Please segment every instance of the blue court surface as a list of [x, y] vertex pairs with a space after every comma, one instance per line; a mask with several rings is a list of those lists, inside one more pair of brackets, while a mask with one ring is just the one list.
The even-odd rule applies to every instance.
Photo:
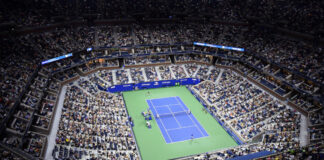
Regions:
[[195, 117], [191, 114], [189, 110], [179, 97], [171, 97], [155, 99], [150, 99], [146, 100], [148, 104], [150, 109], [153, 114], [163, 136], [166, 142], [167, 143], [171, 143], [189, 140], [198, 138], [207, 137], [208, 135], [204, 128], [200, 124]]

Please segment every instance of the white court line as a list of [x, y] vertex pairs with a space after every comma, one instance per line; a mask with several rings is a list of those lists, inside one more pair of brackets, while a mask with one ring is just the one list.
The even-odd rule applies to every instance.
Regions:
[[179, 127], [182, 127], [178, 120], [176, 118], [174, 114], [170, 109], [168, 105], [168, 109], [171, 113], [174, 118], [178, 124]]
[[[164, 106], [168, 106], [169, 109], [169, 105], [180, 105], [183, 110], [183, 104], [179, 102], [178, 97], [179, 96], [174, 96], [172, 97], [159, 98], [153, 99], [149, 99], [146, 101], [150, 101], [151, 104], [156, 113], [157, 114], [158, 114], [156, 110], [156, 108]], [[165, 99], [167, 98], [174, 98], [176, 99], [178, 103], [176, 104], [163, 105], [159, 106], [155, 106], [153, 105], [152, 100]], [[172, 143], [187, 141], [189, 140], [187, 139], [188, 140], [178, 141], [173, 142], [168, 132], [170, 130], [175, 130], [185, 128], [190, 128], [188, 127], [183, 127], [180, 125], [182, 127], [178, 128], [172, 129], [167, 130], [164, 125], [163, 121], [159, 118], [159, 119], [171, 142], [167, 143], [166, 141], [167, 144]], [[190, 114], [189, 117], [193, 123], [194, 125], [195, 126], [191, 126], [189, 127], [194, 127], [198, 128], [198, 129], [200, 132], [202, 136], [203, 137], [196, 138], [194, 139], [206, 138], [204, 137], [208, 136], [208, 132], [207, 135], [204, 135], [201, 130], [193, 120], [192, 121]], [[162, 136], [163, 134], [161, 130]]]
[[[168, 105], [158, 105], [160, 106], [156, 106], [154, 107], [166, 106]], [[170, 105], [179, 105], [177, 104], [167, 104]]]
[[[200, 128], [201, 127], [198, 127], [196, 123], [192, 120], [191, 116], [189, 114], [189, 117], [191, 120], [195, 125], [203, 136], [205, 136], [202, 132]], [[175, 99], [179, 102], [177, 103], [180, 103], [181, 107], [185, 110], [185, 108], [183, 108], [183, 106], [179, 101], [177, 98]], [[191, 114], [192, 114], [192, 113], [191, 112]]]
[[155, 106], [155, 108], [165, 108], [169, 106], [167, 105], [163, 105], [159, 106]]
[[197, 126], [193, 125], [191, 126], [182, 127], [178, 128], [168, 129], [167, 131], [175, 130], [187, 128], [195, 127]]
[[[190, 140], [192, 139], [188, 139], [180, 141], [170, 142], [173, 143], [183, 142], [186, 141]], [[203, 136], [198, 138], [193, 138], [196, 139], [206, 138], [206, 136]], [[166, 143], [169, 144], [171, 143]]]
[[[149, 99], [147, 99], [152, 101], [153, 100], [157, 100], [171, 98], [176, 98], [178, 96], [175, 96], [171, 97], [165, 97], [161, 98]], [[170, 105], [177, 105], [175, 104], [167, 104]], [[160, 105], [163, 106], [165, 105]], [[178, 103], [177, 102], [177, 104], [178, 104]]]
[[[164, 125], [160, 118], [158, 118], [162, 125], [169, 138], [172, 144], [172, 140], [170, 136], [167, 131], [167, 130]], [[151, 101], [152, 100], [146, 100], [150, 102], [152, 106], [156, 113], [157, 115], [158, 113], [155, 108]], [[161, 130], [162, 136], [163, 134]]]
[[[176, 113], [180, 113], [178, 112], [173, 112], [169, 109], [169, 106], [167, 105], [162, 105], [160, 106], [156, 106], [158, 107], [154, 106], [155, 110], [159, 108], [166, 108], [170, 111], [171, 111], [170, 114], [174, 115], [172, 114]], [[158, 115], [162, 115], [169, 114], [169, 113], [163, 113], [161, 114], [157, 113]]]
[[[168, 106], [172, 105], [175, 106], [182, 106], [178, 104], [169, 104]], [[172, 108], [172, 107], [171, 106], [171, 108]]]
[[150, 100], [154, 100], [163, 99], [177, 97], [175, 96], [171, 97], [165, 97], [161, 98], [149, 99]]

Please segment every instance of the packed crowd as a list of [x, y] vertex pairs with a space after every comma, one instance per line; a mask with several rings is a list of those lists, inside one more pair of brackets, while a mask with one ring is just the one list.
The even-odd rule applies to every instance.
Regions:
[[[68, 20], [72, 18], [80, 20], [84, 20], [81, 14], [98, 14], [97, 19], [105, 19], [136, 18], [138, 15], [147, 18], [178, 18], [183, 16], [198, 15], [206, 15], [208, 12], [209, 17], [220, 20], [235, 21], [239, 21], [244, 22], [253, 20], [274, 25], [294, 31], [303, 32], [311, 34], [319, 34], [322, 38], [323, 34], [320, 30], [324, 26], [319, 21], [324, 17], [324, 13], [321, 2], [314, 1], [306, 2], [260, 1], [254, 0], [239, 2], [235, 0], [226, 1], [217, 1], [213, 0], [201, 1], [182, 1], [178, 0], [174, 1], [165, 1], [161, 0], [155, 1], [143, 1], [145, 0], [123, 2], [115, 0], [111, 1], [84, 1], [76, 3], [58, 0], [52, 1], [40, 1], [24, 2], [16, 1], [4, 2], [0, 12], [0, 23], [8, 23], [12, 22], [21, 27], [42, 26]], [[157, 26], [151, 33], [156, 36], [163, 35], [168, 38], [168, 34], [164, 34], [160, 32], [155, 32], [155, 30], [159, 30], [161, 26]], [[200, 30], [184, 30], [178, 34], [183, 36], [183, 32], [198, 34]], [[137, 37], [138, 41], [143, 41], [147, 40], [147, 35], [143, 34]], [[120, 36], [127, 37], [133, 36], [126, 32]], [[177, 39], [182, 42], [186, 39], [179, 36]], [[154, 42], [163, 42], [163, 37], [160, 41]], [[171, 42], [166, 38], [165, 42]]]
[[188, 77], [184, 68], [183, 69], [183, 65], [173, 65], [170, 67], [176, 79], [186, 78]]
[[[97, 113], [96, 107], [92, 108], [88, 108], [90, 102], [99, 101], [94, 98], [87, 98], [86, 94], [98, 96], [102, 96], [98, 90], [98, 85], [106, 87], [114, 83], [114, 77], [123, 84], [128, 83], [129, 79], [123, 81], [123, 77], [128, 77], [134, 70], [138, 78], [146, 76], [150, 81], [155, 80], [160, 73], [161, 79], [170, 79], [167, 77], [172, 77], [172, 72], [180, 74], [177, 70], [182, 69], [182, 77], [186, 77], [186, 73], [192, 76], [196, 72], [206, 81], [194, 87], [197, 90], [210, 89], [210, 91], [205, 91], [211, 104], [215, 104], [213, 108], [209, 108], [214, 114], [218, 116], [238, 133], [244, 140], [250, 140], [261, 133], [267, 132], [264, 143], [268, 143], [273, 144], [273, 148], [266, 148], [270, 150], [275, 148], [279, 150], [287, 145], [290, 147], [296, 147], [298, 139], [291, 137], [298, 137], [299, 118], [283, 105], [276, 101], [268, 95], [255, 87], [243, 79], [234, 72], [229, 70], [223, 70], [205, 65], [176, 65], [152, 67], [140, 68], [122, 69], [117, 71], [103, 70], [97, 72], [87, 77], [80, 78], [71, 89], [73, 91], [70, 97], [80, 107], [70, 106], [66, 109], [73, 109], [82, 108], [80, 104], [85, 104], [88, 110], [95, 109], [93, 113]], [[117, 156], [126, 157], [136, 157], [136, 155], [130, 151], [115, 151], [118, 146], [124, 148], [128, 145], [127, 141], [120, 140], [113, 141], [109, 138], [105, 140], [111, 142], [109, 147], [112, 151], [101, 151], [104, 146], [98, 144], [103, 140], [95, 139], [89, 142], [90, 137], [80, 135], [73, 139], [72, 137], [83, 131], [77, 131], [73, 134], [68, 132], [58, 131], [58, 136], [64, 136], [57, 139], [57, 144], [52, 155], [57, 158], [67, 157], [71, 158], [94, 157], [113, 157]], [[42, 106], [39, 113], [39, 118], [36, 125], [44, 128], [48, 127], [50, 117], [53, 111], [53, 103], [56, 99], [59, 78], [54, 78], [48, 81], [44, 75], [49, 71], [44, 67], [35, 79], [31, 86], [39, 91], [50, 85], [51, 92], [47, 93], [41, 102], [35, 98], [39, 92], [28, 91], [28, 95], [34, 95], [31, 97], [26, 96], [22, 102], [25, 105], [33, 107]], [[91, 124], [97, 116], [94, 116], [91, 111], [88, 115], [83, 115], [81, 111], [79, 116], [76, 111], [72, 110], [69, 120], [79, 121], [79, 123], [65, 121], [61, 121], [60, 125], [62, 130], [66, 128], [83, 128], [88, 125], [82, 125], [82, 122]], [[28, 119], [32, 114], [25, 109], [21, 108], [16, 114], [19, 118], [13, 123], [11, 128], [21, 132], [25, 132], [26, 124], [23, 119]], [[245, 152], [242, 151], [217, 153], [217, 156], [223, 157], [233, 157], [252, 152]], [[311, 140], [317, 141], [321, 138], [322, 129], [313, 129]], [[85, 139], [82, 147], [76, 145], [74, 141], [80, 137]], [[68, 80], [70, 74], [76, 76], [75, 71], [62, 72]], [[92, 70], [103, 66], [95, 66]], [[136, 76], [131, 76], [133, 82]], [[276, 129], [276, 132], [268, 132]], [[100, 151], [92, 151], [99, 148]], [[284, 119], [290, 120], [285, 123]], [[91, 131], [84, 131], [88, 134]], [[279, 145], [278, 142], [285, 142]], [[111, 105], [116, 103], [111, 101]], [[219, 83], [216, 87], [215, 82]], [[48, 85], [43, 84], [50, 82]], [[198, 93], [205, 93], [201, 91]], [[43, 119], [46, 117], [47, 121]], [[280, 135], [279, 137], [273, 135]]]
[[158, 81], [159, 80], [158, 77], [155, 67], [146, 67], [145, 69], [144, 67], [145, 74], [147, 78], [147, 81]]
[[212, 74], [213, 67], [209, 67], [208, 65], [200, 65], [200, 67], [196, 74], [195, 78], [196, 78], [204, 80], [208, 78], [208, 76]]
[[321, 110], [314, 111], [310, 113], [309, 117], [311, 125], [323, 125], [324, 123], [324, 117], [321, 115], [324, 115], [324, 109], [319, 109]]
[[[6, 113], [11, 110], [16, 100], [24, 89], [28, 82], [28, 81], [37, 68], [37, 62], [41, 59], [40, 55], [33, 54], [33, 50], [31, 46], [25, 42], [20, 44], [20, 42], [10, 39], [5, 38], [0, 40], [2, 44], [0, 48], [1, 55], [0, 68], [1, 73], [0, 80], [1, 87], [0, 98], [0, 110], [1, 114], [0, 117], [0, 121], [6, 117]], [[29, 53], [31, 54], [24, 54]]]
[[118, 84], [128, 84], [129, 82], [129, 74], [128, 70], [118, 70], [115, 72], [116, 76], [116, 80], [115, 84], [117, 85]]
[[[290, 109], [286, 109], [278, 115], [272, 117], [270, 121], [266, 124], [264, 128], [266, 132], [265, 133], [262, 138], [262, 141], [243, 145], [236, 147], [219, 151], [209, 152], [204, 154], [200, 154], [183, 158], [178, 159], [198, 159], [196, 160], [205, 159], [229, 159], [247, 155], [263, 151], [268, 151], [272, 152], [277, 155], [278, 154], [287, 152], [299, 148], [299, 138], [298, 140], [299, 128], [300, 114]], [[217, 114], [217, 111], [212, 111], [211, 114]]]
[[170, 68], [171, 67], [164, 65], [166, 66], [159, 66], [158, 68], [160, 75], [161, 79], [163, 80], [167, 80], [174, 79], [174, 78], [171, 73]]
[[206, 79], [209, 80], [204, 82], [198, 85], [194, 86], [194, 90], [195, 88], [203, 98], [207, 100], [209, 104], [213, 104], [226, 97], [227, 95], [227, 90], [228, 90], [235, 85], [242, 82], [243, 79], [234, 72], [227, 70], [220, 74], [221, 71], [220, 71], [216, 69], [216, 74], [212, 75], [211, 74], [210, 79]]
[[195, 64], [191, 63], [192, 64], [185, 64], [184, 66], [187, 70], [188, 76], [191, 77], [195, 77], [197, 73], [200, 68], [198, 67], [201, 67]]
[[262, 1], [254, 0], [250, 0], [245, 4], [245, 8], [244, 12], [247, 16], [259, 18], [261, 20], [268, 23], [291, 30], [301, 32], [305, 32], [311, 34], [315, 34], [319, 33], [321, 28], [323, 28], [323, 24], [319, 23], [320, 19], [324, 17], [324, 12], [322, 7], [323, 3], [316, 1], [308, 1], [310, 2], [302, 1], [272, 1], [260, 0]]
[[[217, 60], [215, 63], [230, 66], [234, 65], [240, 70], [283, 96], [288, 94], [288, 90], [276, 81], [265, 75], [268, 73], [291, 84], [306, 93], [319, 97], [323, 96], [319, 91], [324, 81], [323, 57], [321, 48], [307, 45], [301, 42], [274, 35], [270, 30], [253, 27], [217, 25], [207, 23], [205, 24], [137, 25], [127, 26], [81, 26], [70, 28], [58, 28], [52, 31], [35, 34], [33, 33], [20, 36], [1, 39], [0, 54], [1, 59], [0, 66], [0, 82], [1, 86], [0, 103], [0, 122], [4, 119], [12, 108], [20, 95], [24, 91], [28, 81], [36, 71], [39, 63], [43, 60], [59, 56], [69, 52], [83, 50], [91, 46], [121, 46], [147, 44], [189, 43], [198, 41], [231, 46], [241, 46], [247, 49], [251, 54], [244, 55], [230, 52], [227, 56], [239, 58], [250, 65], [234, 63], [230, 60]], [[262, 126], [264, 120], [274, 115], [270, 113], [282, 113], [286, 111], [284, 106], [259, 91], [234, 73], [226, 71], [219, 76], [222, 71], [220, 69], [201, 65], [187, 64], [142, 68], [121, 69], [116, 71], [101, 70], [88, 79], [79, 79], [77, 85], [83, 88], [85, 93], [94, 94], [99, 93], [97, 84], [103, 88], [116, 84], [136, 83], [145, 81], [145, 77], [149, 81], [195, 77], [209, 81], [194, 87], [209, 103], [217, 106], [226, 104], [230, 109], [232, 103], [238, 108], [228, 113], [226, 109], [218, 114], [227, 121], [232, 121], [231, 126], [237, 130], [246, 139], [253, 137], [265, 130]], [[220, 51], [204, 47], [186, 46], [152, 47], [132, 48], [126, 51], [117, 49], [111, 49], [103, 51], [83, 52], [77, 56], [52, 63], [42, 67], [27, 89], [14, 113], [14, 118], [7, 127], [10, 132], [26, 135], [29, 124], [36, 127], [48, 130], [50, 126], [60, 86], [60, 82], [68, 80], [79, 75], [79, 71], [84, 74], [100, 67], [120, 67], [119, 60], [110, 58], [123, 54], [143, 54], [192, 51], [201, 52], [220, 53]], [[38, 11], [34, 12], [26, 11], [27, 18], [23, 20], [12, 17], [1, 16], [0, 21], [5, 22], [11, 18], [21, 25], [42, 25], [52, 22], [44, 20], [37, 15]], [[149, 58], [135, 58], [125, 59], [124, 65], [132, 65], [152, 63], [158, 64], [171, 61], [170, 56], [153, 56]], [[293, 94], [288, 100], [309, 112], [316, 111], [322, 108], [313, 104], [303, 96]], [[174, 57], [176, 63], [186, 61], [196, 61], [210, 64], [213, 56], [186, 54]], [[316, 128], [311, 130], [311, 139], [315, 141], [321, 140], [322, 129]], [[322, 120], [314, 119], [320, 115], [311, 113], [309, 118], [313, 125], [322, 124]], [[316, 81], [310, 82], [292, 74], [289, 70], [300, 73]], [[224, 99], [230, 94], [242, 94], [242, 97], [229, 97], [233, 99]], [[267, 59], [284, 67], [283, 68], [267, 63]], [[51, 77], [47, 75], [63, 69], [67, 69]], [[68, 68], [83, 62], [88, 62], [72, 69]], [[256, 72], [251, 66], [264, 71], [265, 73]], [[43, 1], [39, 4], [30, 8], [44, 6]], [[20, 13], [26, 12], [13, 10], [9, 13]], [[65, 153], [65, 147], [56, 149]], [[11, 2], [5, 2], [4, 5], [12, 5]], [[99, 60], [95, 57], [106, 57]], [[258, 56], [265, 57], [262, 61]], [[249, 90], [243, 94], [242, 90]], [[250, 98], [256, 96], [261, 99]], [[267, 112], [270, 108], [273, 112]], [[77, 153], [74, 149], [71, 153]], [[309, 5], [318, 4], [313, 2]], [[0, 15], [4, 14], [1, 10]]]
[[97, 84], [95, 84], [91, 81], [90, 81], [87, 79], [88, 77], [84, 78], [81, 78], [77, 81], [78, 85], [79, 86], [83, 88], [87, 93], [93, 94], [97, 94], [99, 90], [98, 89], [96, 85]]
[[[238, 63], [234, 65], [238, 68], [238, 70], [242, 72], [246, 75], [258, 81], [265, 86], [271, 89], [282, 96], [287, 96], [290, 92], [287, 91], [287, 87], [283, 86], [279, 81], [268, 76], [266, 75], [269, 74], [273, 74], [275, 78], [279, 78], [274, 75], [276, 75], [280, 74], [281, 70], [282, 69], [277, 69], [277, 70], [270, 67], [270, 65], [266, 66], [264, 72], [262, 73], [257, 72], [243, 64]], [[307, 93], [307, 92], [311, 94], [316, 95], [316, 92], [318, 92], [319, 88], [314, 86], [315, 85], [309, 85], [307, 81], [302, 80], [298, 77], [288, 74], [284, 79], [287, 83], [292, 82], [291, 84], [295, 87], [296, 87], [301, 91], [305, 93]], [[302, 94], [292, 94], [289, 99], [289, 101], [298, 106], [306, 111], [311, 112], [309, 111], [314, 111], [321, 108], [321, 106], [315, 105], [304, 97]], [[309, 86], [307, 90], [306, 87], [301, 87], [303, 86]]]
[[143, 72], [141, 68], [131, 68], [130, 71], [131, 76], [133, 83], [136, 83], [145, 82], [144, 76]]
[[166, 63], [171, 63], [170, 60], [169, 56], [154, 56], [150, 57], [143, 57], [133, 58], [125, 59], [125, 64], [128, 65], [142, 65], [149, 64]]
[[83, 20], [86, 16], [83, 19], [82, 15], [87, 14], [97, 14], [96, 19], [108, 19], [133, 18], [144, 13], [143, 17], [152, 18], [172, 18], [172, 16], [177, 17], [180, 12], [180, 15], [196, 15], [209, 13], [213, 17], [224, 20], [238, 20], [243, 21], [237, 10], [239, 5], [231, 6], [226, 2], [210, 0], [206, 1], [182, 1], [178, 0], [174, 1], [166, 1], [162, 0], [152, 1], [146, 1], [142, 0], [136, 1], [129, 1], [123, 2], [115, 0], [107, 2], [105, 1], [82, 1], [75, 3], [74, 1], [70, 2], [59, 0], [52, 1], [37, 1], [25, 2], [15, 1], [3, 3], [3, 6], [0, 11], [1, 15], [0, 23], [7, 23], [12, 22], [20, 26], [39, 26], [51, 24], [73, 19]]
[[178, 62], [190, 61], [203, 62], [208, 64], [212, 61], [208, 58], [210, 57], [198, 55], [179, 55], [181, 56], [176, 56], [175, 60]]
[[289, 150], [284, 152], [278, 153], [262, 158], [262, 160], [271, 159], [321, 159], [321, 153], [323, 153], [324, 146], [323, 143], [320, 142], [318, 143], [303, 147], [298, 147], [290, 149]]
[[269, 60], [285, 67], [293, 71], [303, 74], [319, 83], [323, 84], [323, 55], [321, 54], [322, 50], [320, 47], [313, 47], [299, 41], [289, 39], [281, 36], [275, 35], [269, 30], [262, 30], [253, 29], [248, 32], [243, 32], [244, 37], [246, 38], [244, 42], [246, 48], [249, 48], [252, 53], [258, 53], [258, 55], [263, 57], [269, 61]]
[[93, 82], [94, 85], [98, 85], [97, 86], [99, 90], [99, 87], [101, 87], [101, 89], [105, 89], [109, 87], [110, 86], [112, 86], [112, 84], [103, 80], [104, 79], [99, 78], [96, 74], [93, 74], [88, 76], [89, 77], [89, 81]]
[[[204, 72], [199, 72], [203, 77], [207, 77], [206, 82], [198, 84], [202, 86], [207, 83], [215, 83], [215, 81], [210, 81], [211, 74], [216, 72], [216, 78], [221, 72], [222, 74], [218, 82], [225, 88], [219, 89], [227, 92], [226, 97], [224, 95], [215, 102], [215, 107], [208, 109], [221, 118], [225, 122], [235, 129], [238, 134], [246, 140], [250, 140], [261, 133], [266, 133], [264, 139], [264, 144], [271, 144], [273, 147], [267, 147], [264, 149], [280, 151], [288, 146], [289, 148], [298, 147], [298, 143], [299, 125], [299, 120], [300, 116], [275, 100], [268, 95], [246, 81], [244, 81], [234, 72], [227, 70], [222, 71], [215, 68], [202, 65], [203, 66], [198, 65], [195, 69], [204, 70]], [[71, 157], [71, 154], [80, 156], [89, 154], [93, 156], [97, 154], [97, 152], [86, 153], [78, 149], [79, 148], [56, 147], [55, 151], [60, 152], [59, 155], [63, 156], [67, 156], [69, 151]], [[258, 151], [244, 152], [244, 150], [234, 151], [236, 152], [230, 151], [226, 151], [215, 154], [211, 156], [226, 157], [235, 157]], [[160, 74], [166, 68], [170, 69], [173, 66], [162, 66], [158, 67], [148, 67], [152, 69], [159, 69]], [[321, 130], [316, 129], [312, 132], [315, 138], [320, 138]], [[138, 76], [142, 77], [143, 71], [141, 68], [133, 68], [129, 71], [137, 69], [138, 73]], [[187, 73], [191, 66], [186, 65], [176, 65], [187, 70]], [[274, 112], [268, 112], [269, 108]], [[100, 156], [106, 156], [103, 152]], [[96, 73], [89, 78], [92, 79]], [[147, 68], [143, 68], [145, 72]], [[100, 71], [97, 73], [101, 73], [104, 71]]]
[[28, 131], [30, 132], [27, 132], [23, 140], [22, 139], [22, 138], [12, 135], [6, 135], [1, 141], [2, 144], [10, 148], [10, 149], [14, 149], [16, 151], [20, 150], [21, 151], [25, 152], [35, 157], [39, 157], [38, 158], [42, 157], [44, 152], [45, 152], [45, 148], [47, 143], [47, 139], [45, 135], [40, 134], [32, 132]]
[[224, 72], [221, 72], [220, 79], [218, 83], [214, 81], [206, 81], [195, 86], [193, 88], [210, 107], [209, 110], [219, 117], [221, 121], [225, 122], [227, 124], [238, 133], [240, 137], [246, 141], [250, 140], [254, 137], [267, 130], [266, 128], [271, 121], [272, 117], [278, 118], [276, 116], [286, 112], [286, 106], [282, 104], [278, 101], [274, 99], [269, 95], [234, 73], [230, 74], [229, 75], [230, 71], [225, 70]]
[[53, 151], [53, 157], [58, 159], [67, 158], [74, 158], [78, 159], [87, 158], [92, 158], [121, 159], [139, 159], [139, 154], [136, 148], [134, 137], [133, 138], [127, 114], [123, 101], [122, 96], [103, 92], [95, 95], [90, 95], [75, 85], [69, 87], [65, 97], [62, 115], [59, 126], [56, 139], [56, 145]]
[[[195, 28], [204, 28], [211, 29], [214, 33], [210, 34], [206, 32], [194, 35], [184, 32], [181, 34], [188, 43], [202, 39], [209, 43], [243, 47], [250, 51], [253, 54], [258, 53], [257, 56], [262, 56], [269, 60], [286, 67], [293, 71], [299, 72], [311, 78], [320, 83], [323, 83], [323, 74], [321, 48], [309, 46], [298, 41], [285, 38], [280, 36], [276, 36], [269, 30], [262, 30], [256, 27], [249, 28], [240, 26], [214, 25], [207, 23], [205, 24], [174, 24], [166, 26], [166, 28], [159, 28], [156, 30], [165, 31], [170, 31], [169, 36], [168, 44], [174, 42], [177, 37], [179, 37], [178, 32], [173, 32], [173, 30], [195, 30]], [[89, 27], [85, 26], [80, 26], [76, 28], [67, 28], [57, 29], [51, 32], [47, 32], [38, 34], [30, 34], [20, 37], [18, 40], [29, 48], [43, 53], [41, 59], [46, 59], [58, 56], [71, 51], [80, 50], [92, 46], [121, 46], [122, 43], [111, 44], [109, 41], [116, 42], [121, 39], [124, 41], [130, 41], [132, 45], [134, 36], [123, 36], [124, 32], [131, 35], [138, 35], [147, 33], [147, 38], [152, 39], [145, 44], [157, 44], [150, 41], [161, 39], [161, 35], [153, 38], [149, 31], [156, 25], [151, 25], [147, 26], [138, 26], [134, 29], [130, 26], [126, 27], [122, 26]], [[108, 54], [106, 53], [93, 53], [82, 54], [81, 59], [68, 59], [55, 63], [50, 64], [53, 70], [63, 67], [67, 67], [83, 60]], [[130, 54], [179, 51], [178, 48], [159, 47], [155, 48], [149, 48], [130, 50], [127, 52]], [[250, 56], [244, 56], [230, 52], [229, 56], [242, 57], [246, 62], [250, 62], [258, 68], [271, 70], [273, 66], [269, 66], [264, 62]], [[176, 61], [188, 59], [197, 60], [209, 63], [210, 59], [206, 57], [194, 56], [176, 56]], [[312, 84], [305, 85], [306, 82], [299, 87], [310, 92], [316, 91]], [[194, 50], [209, 52], [206, 47], [194, 47]], [[156, 61], [142, 58], [142, 63], [153, 63]], [[281, 73], [287, 74], [288, 72], [281, 71], [274, 73], [278, 77], [283, 78]], [[131, 64], [136, 63], [131, 59], [127, 59], [125, 64]], [[153, 58], [157, 61], [164, 60], [168, 61], [168, 59]], [[107, 53], [112, 55], [121, 53], [117, 52]], [[232, 61], [220, 61], [226, 64]], [[217, 27], [216, 31], [211, 27]], [[206, 35], [213, 35], [211, 38]], [[3, 43], [10, 43], [7, 40]], [[82, 30], [77, 33], [76, 30]], [[225, 30], [228, 32], [219, 32]], [[135, 41], [134, 46], [138, 43]], [[39, 45], [31, 45], [35, 43]], [[294, 63], [287, 63], [292, 61]], [[293, 80], [293, 78], [288, 79]]]
[[[1, 138], [2, 144], [10, 146], [16, 149], [27, 153], [35, 157], [42, 157], [45, 150], [44, 150], [47, 144], [47, 138], [43, 133], [49, 131], [53, 116], [54, 108], [55, 107], [60, 85], [57, 80], [50, 77], [47, 70], [44, 68], [37, 72], [37, 74], [34, 79], [30, 81], [30, 86], [23, 91], [22, 99], [14, 111], [12, 119], [6, 131]], [[43, 131], [39, 133], [31, 132], [30, 129], [31, 127], [36, 128], [35, 130]], [[23, 140], [20, 139], [24, 136]]]
[[113, 80], [113, 75], [112, 71], [108, 70], [101, 70], [97, 72], [96, 75], [102, 79], [107, 83], [112, 85], [114, 83]]
[[[260, 135], [263, 136], [262, 141], [257, 143], [253, 143], [245, 146], [241, 146], [237, 148], [227, 149], [223, 151], [218, 151], [184, 158], [191, 159], [189, 158], [201, 159], [210, 158], [227, 159], [241, 156], [266, 150], [269, 151], [279, 152], [286, 151], [290, 149], [294, 149], [299, 147], [299, 142], [300, 114], [294, 110], [287, 107], [250, 83], [244, 80], [236, 81], [233, 79], [240, 79], [240, 76], [234, 76], [230, 78], [226, 78], [226, 76], [220, 76], [225, 80], [219, 80], [222, 84], [226, 84], [228, 86], [218, 90], [217, 88], [213, 87], [216, 81], [206, 81], [197, 85], [192, 87], [195, 92], [205, 101], [211, 102], [207, 106], [209, 112], [225, 124], [225, 126], [232, 128], [241, 139], [245, 141], [252, 141], [252, 139]], [[209, 91], [217, 90], [217, 92], [225, 91], [226, 96], [217, 99], [212, 103], [205, 93], [205, 88], [213, 88]], [[314, 129], [312, 133], [314, 140], [318, 141], [322, 138], [320, 135], [323, 131], [319, 129]], [[225, 70], [222, 74], [225, 74], [230, 71]], [[225, 85], [216, 85], [220, 87]]]

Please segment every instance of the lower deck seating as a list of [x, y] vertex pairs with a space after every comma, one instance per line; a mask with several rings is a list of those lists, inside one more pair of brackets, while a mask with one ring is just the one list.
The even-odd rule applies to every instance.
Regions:
[[83, 158], [90, 158], [119, 159], [139, 159], [139, 155], [135, 144], [135, 140], [132, 134], [125, 107], [121, 96], [108, 93], [102, 93], [95, 95], [89, 95], [82, 90], [75, 86], [72, 86], [68, 88], [64, 102], [63, 114], [60, 121], [59, 128], [56, 139], [56, 145], [52, 155], [57, 159], [70, 158], [80, 159]]
[[257, 136], [263, 134], [265, 140], [261, 143], [275, 145], [274, 149], [279, 146], [282, 150], [284, 145], [295, 146], [299, 144], [299, 136], [300, 114], [286, 106], [265, 92], [259, 89], [247, 81], [242, 81], [240, 77], [222, 75], [222, 76], [218, 84], [210, 81], [203, 82], [192, 87], [197, 94], [203, 99], [210, 103], [207, 106], [210, 112], [233, 130], [243, 140], [248, 142]]

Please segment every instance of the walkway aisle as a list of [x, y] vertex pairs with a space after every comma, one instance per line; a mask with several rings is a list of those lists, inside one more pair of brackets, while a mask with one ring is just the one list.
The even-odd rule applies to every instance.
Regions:
[[196, 71], [192, 76], [191, 78], [195, 78], [197, 74], [201, 67], [201, 65], [198, 65], [198, 67]]
[[98, 34], [99, 30], [98, 32], [96, 28], [95, 33], [95, 46], [99, 46]]
[[113, 83], [115, 86], [117, 82], [116, 75], [116, 70], [113, 70], [112, 73], [113, 79]]
[[302, 115], [301, 114], [300, 130], [300, 138], [299, 136], [300, 142], [300, 146], [307, 146], [310, 142], [310, 136], [307, 130], [308, 130], [308, 118], [306, 116]]
[[[95, 94], [98, 94], [99, 90], [100, 91], [97, 85], [97, 84], [90, 80], [88, 76], [85, 77], [88, 82], [89, 80], [89, 82], [93, 87], [97, 88], [97, 90]], [[84, 78], [84, 77], [83, 76], [83, 78]]]
[[162, 80], [160, 73], [159, 66], [155, 66], [155, 69], [157, 73], [159, 81], [160, 80]]
[[107, 81], [98, 75], [98, 73], [96, 73], [96, 77], [98, 78], [109, 85], [110, 86], [112, 86], [112, 83]]
[[117, 27], [120, 27], [118, 26], [114, 27], [113, 27], [112, 31], [113, 30], [112, 36], [114, 40], [114, 42], [118, 42], [119, 40], [116, 34], [117, 32], [118, 34], [117, 29]]
[[[204, 95], [203, 97], [198, 90], [192, 86], [191, 85], [191, 89], [198, 95], [199, 95], [199, 96], [208, 106], [212, 106], [212, 105], [205, 97], [204, 99]], [[195, 85], [195, 86], [205, 83], [210, 82], [212, 81], [207, 80], [205, 81], [204, 81]]]
[[176, 78], [173, 71], [171, 67], [171, 65], [168, 66], [171, 73], [171, 76], [174, 78], [172, 79], [176, 79]]
[[145, 71], [145, 69], [143, 68], [141, 68], [143, 77], [144, 77], [144, 81], [147, 82], [147, 77]]
[[130, 69], [125, 69], [127, 73], [128, 79], [129, 80], [128, 83], [133, 83], [132, 77], [131, 76]]
[[208, 78], [211, 73], [211, 70], [216, 67], [212, 66], [209, 66], [208, 69], [208, 73], [207, 71]]
[[84, 88], [81, 86], [75, 81], [73, 84], [75, 85], [73, 86], [75, 86], [82, 90], [82, 91], [90, 96], [96, 96], [90, 93]]
[[131, 35], [133, 39], [134, 44], [136, 47], [137, 44], [136, 38], [137, 40], [137, 38], [134, 32], [134, 25], [132, 25], [131, 30]]
[[[218, 42], [223, 42], [224, 40], [224, 34], [219, 34], [218, 38]], [[223, 33], [228, 33], [228, 29], [227, 25], [225, 25], [223, 31]], [[216, 37], [215, 36], [215, 38], [216, 38]]]
[[[62, 46], [59, 44], [56, 43], [55, 40], [52, 38], [51, 37], [48, 37], [48, 39], [47, 39], [48, 41], [46, 41], [46, 38], [45, 40], [47, 43], [49, 43], [49, 44], [57, 44], [57, 48], [60, 49], [63, 53], [67, 53], [67, 51], [61, 47], [64, 47], [64, 46]], [[51, 42], [49, 42], [50, 40]], [[48, 39], [49, 39], [49, 40]]]
[[56, 110], [56, 114], [54, 116], [52, 128], [50, 133], [47, 138], [48, 142], [47, 151], [46, 149], [45, 158], [47, 160], [53, 160], [54, 158], [52, 156], [52, 152], [55, 146], [56, 133], [57, 133], [59, 126], [59, 122], [61, 117], [64, 100], [67, 88], [67, 86], [63, 86], [63, 87], [60, 94], [59, 95], [59, 99]]
[[190, 77], [186, 69], [185, 65], [183, 65], [179, 66], [183, 68], [187, 78], [189, 78]]
[[217, 85], [220, 79], [221, 78], [224, 71], [224, 69], [221, 69], [221, 71], [216, 80], [215, 83]]

